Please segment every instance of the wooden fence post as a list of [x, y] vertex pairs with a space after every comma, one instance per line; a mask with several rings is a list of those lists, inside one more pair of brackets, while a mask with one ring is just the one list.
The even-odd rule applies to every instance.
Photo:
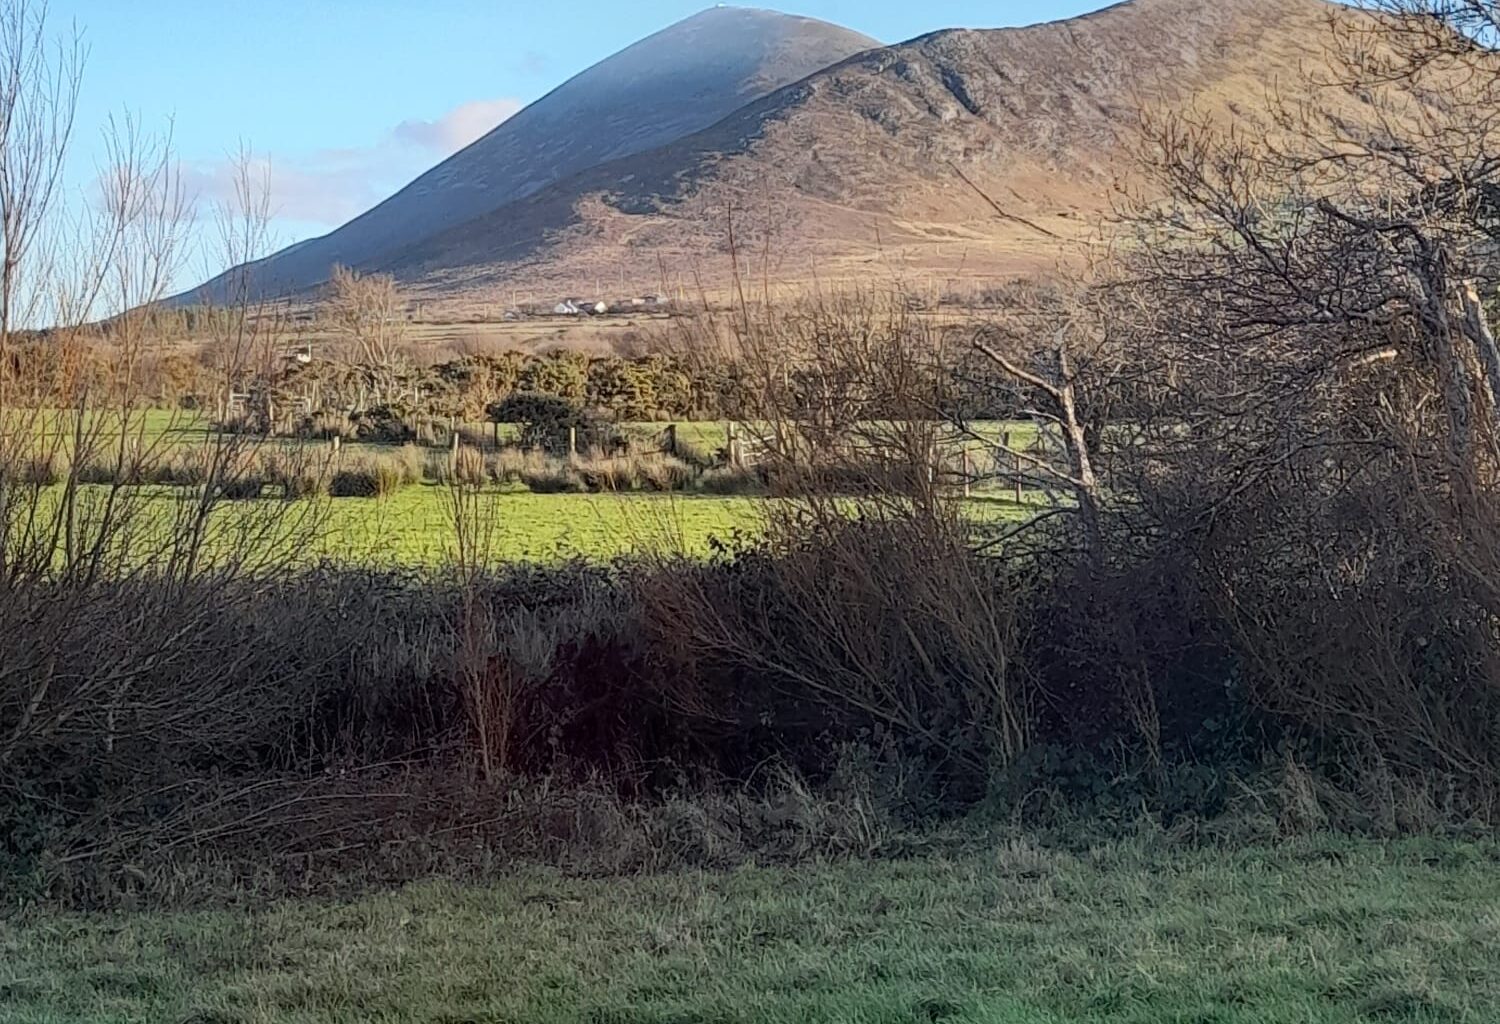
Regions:
[[741, 468], [743, 463], [742, 451], [735, 424], [732, 420], [726, 424], [727, 442], [726, 449], [730, 467], [736, 469]]
[[[1013, 462], [1013, 472], [1014, 502], [1019, 505], [1023, 503], [1022, 460], [1020, 454], [1015, 452], [1012, 456]], [[1005, 453], [1011, 453], [1011, 433], [1007, 431], [1002, 434], [1002, 448]]]
[[577, 442], [577, 430], [576, 426], [570, 426], [568, 433], [568, 452], [570, 457], [576, 457], [578, 453]]

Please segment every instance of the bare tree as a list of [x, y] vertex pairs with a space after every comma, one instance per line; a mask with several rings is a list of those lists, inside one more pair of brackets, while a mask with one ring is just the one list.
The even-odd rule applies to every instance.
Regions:
[[1017, 445], [1002, 448], [1046, 491], [1060, 490], [1069, 497], [1081, 523], [1088, 551], [1097, 556], [1103, 549], [1102, 519], [1105, 495], [1097, 465], [1111, 386], [1124, 368], [1124, 359], [1082, 297], [1061, 291], [1033, 291], [975, 331], [973, 346], [1018, 398], [1008, 418], [1024, 419], [1056, 432], [1063, 458]]
[[[32, 325], [48, 299], [45, 269], [50, 256], [45, 251], [62, 183], [66, 156], [72, 135], [85, 55], [81, 37], [76, 33], [54, 41], [46, 29], [46, 3], [12, 0], [0, 7], [0, 367], [5, 363], [12, 333], [20, 325]], [[6, 406], [5, 377], [0, 373], [0, 413]]]
[[1176, 300], [1195, 306], [1213, 300], [1215, 358], [1263, 358], [1266, 345], [1278, 347], [1304, 383], [1389, 359], [1431, 375], [1445, 414], [1450, 480], [1462, 490], [1477, 472], [1476, 458], [1495, 459], [1495, 413], [1500, 396], [1500, 356], [1482, 299], [1497, 285], [1495, 251], [1500, 215], [1500, 62], [1475, 36], [1495, 14], [1491, 3], [1395, 0], [1376, 4], [1374, 13], [1341, 11], [1330, 15], [1328, 67], [1313, 71], [1319, 86], [1315, 103], [1292, 103], [1272, 94], [1265, 125], [1229, 128], [1191, 110], [1147, 117], [1143, 156], [1153, 188], [1162, 188], [1169, 198], [1135, 197], [1125, 216], [1140, 278], [1174, 283]]
[[342, 266], [334, 266], [322, 314], [330, 330], [345, 340], [349, 348], [349, 361], [367, 371], [376, 402], [385, 402], [391, 398], [404, 365], [407, 316], [407, 304], [392, 275], [366, 275]]
[[1500, 281], [1496, 252], [1500, 146], [1496, 100], [1500, 63], [1485, 42], [1492, 5], [1433, 1], [1331, 10], [1325, 57], [1309, 63], [1313, 99], [1293, 101], [1274, 92], [1235, 126], [1196, 108], [1147, 113], [1138, 154], [1146, 183], [1120, 203], [1110, 326], [1131, 361], [1157, 370], [1132, 418], [1129, 445], [1106, 445], [1119, 468], [1114, 497], [1141, 510], [1146, 533], [1206, 597], [1235, 652], [1250, 696], [1293, 721], [1356, 738], [1377, 756], [1419, 770], [1436, 762], [1470, 782], [1493, 783], [1492, 735], [1479, 722], [1500, 696], [1492, 649], [1500, 592], [1494, 585], [1500, 530], [1494, 511], [1500, 477], [1500, 364], [1486, 306]]
[[[0, 78], [10, 106], [0, 198], [5, 204], [4, 359], [0, 359], [5, 402], [0, 408], [0, 786], [15, 779], [5, 768], [38, 751], [122, 760], [127, 749], [143, 758], [163, 735], [195, 735], [208, 747], [224, 728], [247, 728], [247, 720], [226, 705], [226, 675], [190, 673], [168, 691], [160, 681], [203, 657], [227, 671], [251, 656], [243, 643], [211, 628], [232, 621], [265, 581], [295, 565], [306, 531], [298, 528], [304, 510], [273, 502], [226, 508], [226, 495], [253, 466], [256, 440], [209, 430], [201, 444], [177, 444], [168, 432], [147, 430], [142, 367], [164, 321], [158, 312], [180, 265], [190, 219], [169, 140], [144, 133], [129, 118], [110, 124], [96, 196], [71, 208], [56, 198], [67, 149], [79, 65], [76, 46], [46, 52], [44, 10], [18, 2], [0, 5]], [[225, 375], [233, 374], [248, 340], [260, 329], [247, 303], [210, 316], [231, 354]], [[180, 484], [172, 499], [140, 485], [165, 476]], [[251, 208], [244, 223], [263, 225]]]

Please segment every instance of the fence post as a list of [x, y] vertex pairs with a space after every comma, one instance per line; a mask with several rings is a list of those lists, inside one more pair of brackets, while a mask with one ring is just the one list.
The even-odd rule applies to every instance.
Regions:
[[451, 439], [450, 462], [450, 468], [456, 468], [460, 449], [460, 437], [456, 430], [452, 430], [450, 434]]
[[966, 499], [972, 497], [971, 470], [971, 461], [969, 449], [965, 447], [962, 452], [963, 492]]
[[333, 434], [331, 441], [332, 452], [334, 457], [338, 457], [341, 452], [341, 436], [338, 434]]
[[568, 451], [570, 457], [576, 457], [578, 453], [577, 444], [577, 430], [576, 426], [570, 426], [568, 432]]
[[678, 445], [677, 424], [668, 424], [665, 432], [666, 436], [665, 451], [671, 455], [676, 456], [678, 452]]
[[[1022, 462], [1019, 453], [1012, 453], [1013, 471], [1014, 500], [1016, 504], [1023, 504]], [[1011, 448], [1011, 434], [1008, 430], [1002, 434], [1002, 447], [1005, 453], [1014, 452]]]

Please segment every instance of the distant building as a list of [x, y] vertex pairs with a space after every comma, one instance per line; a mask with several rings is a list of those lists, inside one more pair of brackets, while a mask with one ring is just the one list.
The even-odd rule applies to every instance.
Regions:
[[610, 306], [604, 301], [592, 301], [575, 298], [570, 298], [559, 303], [553, 310], [556, 315], [572, 316], [585, 315], [603, 315], [610, 312]]

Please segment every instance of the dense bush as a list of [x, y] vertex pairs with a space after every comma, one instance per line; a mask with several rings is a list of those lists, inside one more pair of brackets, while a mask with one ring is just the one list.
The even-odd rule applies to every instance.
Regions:
[[[414, 365], [403, 368], [393, 381], [377, 380], [367, 371], [332, 362], [289, 365], [275, 381], [243, 380], [239, 386], [268, 395], [279, 416], [269, 426], [256, 417], [223, 423], [225, 427], [258, 433], [270, 426], [272, 433], [322, 439], [336, 437], [380, 443], [406, 443], [418, 439], [435, 424], [493, 419], [493, 410], [514, 395], [547, 396], [612, 422], [712, 420], [741, 417], [747, 405], [745, 369], [726, 356], [683, 358], [660, 354], [638, 357], [591, 357], [576, 352], [531, 356], [510, 352], [499, 356], [469, 355], [428, 366]], [[971, 385], [972, 369], [960, 365], [942, 387], [944, 416], [980, 418], [1006, 414], [1016, 403]], [[215, 392], [193, 382], [213, 379], [204, 368], [182, 378], [178, 359], [161, 366], [174, 368], [158, 385], [172, 408], [186, 401], [199, 408], [215, 408]], [[807, 405], [815, 399], [808, 379], [788, 376], [789, 400]], [[288, 413], [309, 393], [317, 395], [321, 407], [310, 414]], [[871, 395], [874, 404], [896, 405], [899, 395]]]
[[492, 422], [516, 425], [519, 429], [519, 441], [523, 448], [547, 448], [559, 451], [567, 446], [569, 431], [577, 431], [585, 425], [581, 408], [567, 398], [542, 392], [520, 391], [488, 407], [486, 414]]
[[394, 444], [407, 444], [416, 439], [413, 411], [405, 407], [382, 405], [357, 414], [352, 419], [355, 437], [363, 441]]
[[152, 462], [147, 468], [149, 482], [159, 485], [193, 487], [200, 486], [206, 482], [208, 470], [208, 459], [202, 452], [191, 450], [172, 451], [165, 456]]
[[[973, 552], [960, 522], [905, 513], [901, 504], [852, 519], [790, 507], [762, 544], [730, 546], [709, 562], [670, 559], [605, 566], [511, 567], [474, 576], [411, 575], [329, 567], [274, 578], [205, 584], [205, 594], [153, 595], [149, 578], [85, 592], [87, 627], [53, 668], [60, 680], [86, 676], [101, 644], [123, 633], [140, 607], [212, 601], [212, 622], [197, 622], [192, 645], [161, 658], [151, 639], [172, 620], [134, 629], [143, 671], [115, 710], [84, 713], [13, 752], [30, 798], [0, 797], [6, 858], [29, 865], [103, 805], [132, 843], [179, 842], [195, 785], [297, 786], [296, 780], [348, 772], [347, 794], [382, 789], [380, 765], [462, 776], [484, 761], [495, 776], [604, 781], [631, 798], [667, 794], [687, 779], [751, 785], [769, 762], [783, 764], [814, 786], [835, 783], [855, 750], [905, 813], [963, 813], [982, 805], [1033, 816], [1066, 805], [1102, 814], [1214, 815], [1230, 806], [1238, 779], [1309, 764], [1347, 792], [1384, 791], [1367, 816], [1340, 819], [1381, 830], [1415, 827], [1442, 814], [1483, 815], [1499, 775], [1500, 704], [1472, 656], [1486, 644], [1470, 622], [1426, 609], [1457, 607], [1435, 575], [1349, 591], [1336, 609], [1352, 625], [1285, 647], [1291, 662], [1268, 662], [1264, 638], [1228, 613], [1200, 559], [1227, 557], [1198, 547], [1120, 548], [1101, 564], [1018, 549], [998, 558]], [[1281, 592], [1262, 628], [1304, 630], [1327, 599]], [[365, 841], [410, 825], [420, 806], [383, 797], [361, 818]], [[377, 492], [375, 467], [345, 468], [342, 487]], [[307, 828], [271, 815], [265, 826], [295, 845]], [[13, 735], [22, 707], [0, 701], [0, 734]], [[27, 831], [15, 822], [45, 805], [47, 823]], [[1351, 632], [1375, 615], [1388, 622], [1390, 633]], [[24, 631], [0, 630], [0, 657], [23, 638]], [[222, 853], [242, 841], [232, 828], [217, 848]], [[152, 795], [168, 779], [176, 796]]]
[[272, 451], [262, 460], [266, 477], [271, 485], [280, 489], [281, 495], [285, 500], [298, 500], [326, 494], [328, 489], [328, 473], [325, 465], [301, 452], [285, 451]]
[[59, 456], [48, 454], [31, 456], [22, 461], [16, 476], [22, 484], [32, 487], [44, 487], [56, 485], [67, 471]]
[[519, 480], [534, 494], [580, 493], [586, 490], [586, 483], [570, 462], [561, 460], [545, 460], [539, 463], [526, 466], [519, 471]]
[[218, 493], [222, 498], [232, 501], [249, 501], [261, 498], [267, 485], [267, 480], [257, 469], [236, 474], [220, 481], [218, 487]]
[[355, 497], [368, 498], [382, 498], [393, 494], [413, 481], [410, 473], [401, 460], [386, 458], [371, 458], [348, 462], [334, 471], [329, 480], [328, 491], [331, 496], [337, 498]]

